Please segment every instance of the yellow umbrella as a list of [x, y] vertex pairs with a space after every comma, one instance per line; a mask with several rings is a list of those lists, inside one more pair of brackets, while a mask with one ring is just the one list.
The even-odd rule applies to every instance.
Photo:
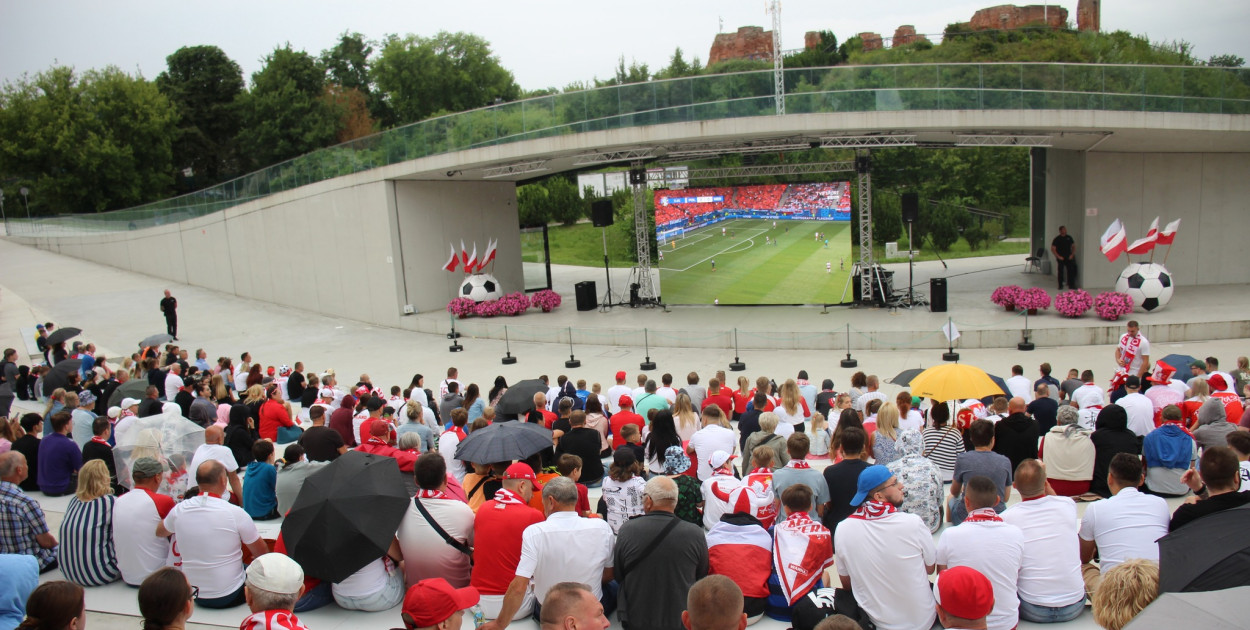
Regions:
[[973, 398], [978, 399], [987, 396], [1006, 394], [982, 369], [970, 365], [949, 363], [932, 367], [917, 375], [910, 384], [911, 395], [942, 401]]

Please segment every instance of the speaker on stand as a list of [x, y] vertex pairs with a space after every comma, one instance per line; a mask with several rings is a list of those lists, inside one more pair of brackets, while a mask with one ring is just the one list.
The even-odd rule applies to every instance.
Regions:
[[[615, 305], [612, 300], [612, 294], [609, 257], [606, 241], [606, 228], [614, 224], [614, 214], [611, 200], [606, 199], [593, 202], [591, 208], [591, 215], [593, 226], [601, 228], [601, 232], [604, 258], [606, 289], [603, 299], [600, 303], [601, 308], [608, 309]], [[580, 296], [579, 298], [579, 311], [580, 307]]]

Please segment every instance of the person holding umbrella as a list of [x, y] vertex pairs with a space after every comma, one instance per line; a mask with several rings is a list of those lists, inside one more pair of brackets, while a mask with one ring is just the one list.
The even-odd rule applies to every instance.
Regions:
[[178, 340], [177, 335], [177, 316], [176, 312], [177, 306], [177, 301], [167, 288], [164, 292], [164, 297], [160, 302], [160, 309], [164, 316], [167, 328], [167, 332], [175, 341]]

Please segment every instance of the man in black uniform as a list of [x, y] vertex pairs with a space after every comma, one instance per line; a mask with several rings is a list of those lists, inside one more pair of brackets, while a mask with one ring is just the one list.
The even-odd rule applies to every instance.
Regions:
[[164, 297], [160, 302], [160, 310], [164, 315], [167, 326], [167, 333], [177, 340], [177, 316], [176, 312], [177, 304], [177, 300], [171, 294], [170, 290], [164, 290]]
[[1065, 226], [1060, 226], [1058, 236], [1052, 240], [1051, 251], [1056, 260], [1058, 279], [1058, 289], [1063, 290], [1066, 275], [1069, 290], [1078, 288], [1076, 280], [1077, 268], [1074, 250], [1074, 239], [1067, 232]]

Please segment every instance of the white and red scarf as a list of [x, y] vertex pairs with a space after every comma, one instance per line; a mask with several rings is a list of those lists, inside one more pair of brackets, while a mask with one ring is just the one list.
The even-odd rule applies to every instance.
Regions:
[[799, 512], [791, 515], [774, 528], [773, 564], [778, 573], [779, 583], [787, 602], [792, 605], [805, 595], [820, 578], [824, 570], [833, 563], [832, 535], [828, 529], [818, 522], [812, 520], [807, 512]]
[[503, 510], [508, 505], [528, 505], [520, 497], [511, 491], [506, 489], [498, 489], [492, 498], [496, 502], [495, 509]]
[[971, 511], [963, 522], [1001, 522], [1003, 521], [993, 507], [988, 508], [982, 508]]
[[444, 431], [442, 435], [446, 435], [448, 433], [452, 433], [456, 435], [460, 440], [464, 440], [467, 436], [467, 435], [461, 427], [457, 427], [453, 425], [450, 429]]
[[792, 459], [786, 464], [785, 468], [789, 468], [802, 470], [811, 468], [810, 464], [806, 460], [796, 459]]
[[1121, 352], [1121, 359], [1123, 362], [1123, 366], [1118, 367], [1111, 380], [1111, 390], [1117, 389], [1123, 384], [1129, 375], [1128, 371], [1137, 356], [1142, 339], [1141, 335], [1131, 336], [1126, 332], [1120, 339], [1118, 347]]
[[441, 490], [431, 490], [419, 489], [415, 497], [421, 499], [451, 499], [451, 497]]
[[296, 616], [292, 611], [280, 610], [268, 610], [255, 613], [244, 619], [240, 626], [240, 630], [310, 630]]
[[865, 500], [857, 510], [848, 517], [863, 520], [876, 520], [884, 518], [896, 512], [897, 508], [892, 503], [870, 500]]

